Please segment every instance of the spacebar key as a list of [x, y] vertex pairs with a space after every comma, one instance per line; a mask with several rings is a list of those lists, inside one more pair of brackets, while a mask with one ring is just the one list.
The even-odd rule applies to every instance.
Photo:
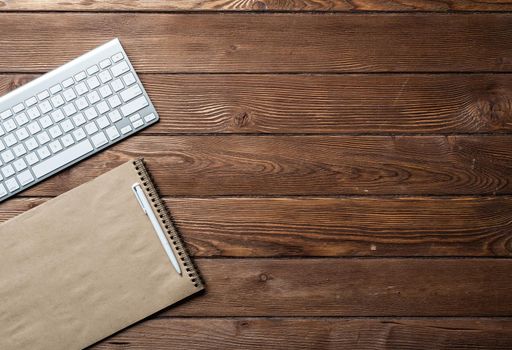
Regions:
[[60, 168], [65, 165], [90, 152], [94, 149], [89, 140], [87, 139], [83, 141], [72, 146], [52, 157], [32, 167], [32, 169], [36, 177], [39, 178], [51, 172]]

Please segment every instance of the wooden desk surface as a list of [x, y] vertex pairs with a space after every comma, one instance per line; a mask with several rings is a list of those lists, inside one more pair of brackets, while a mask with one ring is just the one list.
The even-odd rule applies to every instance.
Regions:
[[367, 1], [330, 0], [164, 1], [46, 1], [32, 7], [28, 0], [0, 1], [0, 93], [4, 93], [118, 35], [162, 117], [161, 123], [0, 205], [0, 220], [4, 221], [139, 155], [144, 156], [205, 278], [208, 292], [160, 313], [96, 345], [96, 349], [499, 349], [512, 348], [512, 75], [512, 2], [503, 1]]

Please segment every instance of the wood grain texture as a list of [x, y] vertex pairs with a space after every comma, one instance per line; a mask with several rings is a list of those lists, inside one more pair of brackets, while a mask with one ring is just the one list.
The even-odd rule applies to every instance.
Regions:
[[[312, 134], [335, 133], [381, 134], [386, 133], [471, 133], [512, 132], [512, 83], [509, 75], [496, 74], [391, 75], [202, 75], [160, 75], [144, 74], [141, 78], [161, 117], [161, 121], [148, 132], [155, 134], [208, 133], [308, 133]], [[5, 93], [33, 79], [35, 75], [0, 75], [0, 95]]]
[[372, 0], [285, 0], [245, 0], [241, 1], [229, 0], [216, 0], [212, 1], [198, 0], [167, 1], [163, 0], [105, 0], [99, 1], [69, 0], [65, 2], [58, 0], [33, 1], [27, 0], [0, 0], [0, 11], [340, 11], [344, 12], [349, 11], [512, 11], [512, 2], [505, 0], [466, 0], [462, 1], [454, 0], [390, 0], [386, 1]]
[[280, 350], [323, 349], [366, 349], [370, 350], [389, 349], [435, 349], [442, 350], [465, 349], [500, 350], [512, 347], [512, 320], [474, 319], [339, 319], [246, 318], [226, 319], [217, 318], [207, 319], [188, 318], [184, 319], [170, 318], [150, 319], [96, 345], [93, 349], [142, 349], [165, 350], [171, 348], [175, 350], [187, 350], [199, 348], [205, 350], [237, 350], [241, 349], [254, 350], [276, 349]]
[[195, 259], [206, 282], [206, 293], [169, 309], [159, 314], [171, 316], [508, 316], [512, 315], [512, 296], [510, 292], [512, 260], [504, 259], [325, 259]]
[[56, 67], [116, 36], [120, 38], [138, 72], [393, 72], [410, 72], [483, 71], [506, 72], [512, 70], [512, 14], [419, 14], [415, 15], [383, 14], [356, 15], [346, 14], [221, 14], [118, 14], [76, 13], [59, 15], [41, 14], [4, 13], [0, 21], [3, 30], [0, 42], [3, 52], [0, 58], [0, 72], [44, 72]]
[[[397, 256], [512, 256], [512, 239], [510, 233], [512, 226], [512, 197], [400, 198], [361, 198], [217, 198], [213, 199], [185, 198], [167, 198], [165, 201], [179, 230], [182, 234], [191, 253], [196, 257], [301, 257], [372, 256], [376, 257]], [[19, 198], [0, 204], [0, 223], [7, 220], [46, 201], [41, 198]]]
[[368, 136], [362, 137], [318, 136], [134, 136], [24, 192], [24, 196], [54, 196], [92, 179], [114, 167], [139, 156], [146, 157], [149, 168], [163, 196], [250, 195], [331, 195], [350, 194], [361, 195], [404, 194], [510, 194], [512, 190], [510, 178], [512, 174], [512, 136]]

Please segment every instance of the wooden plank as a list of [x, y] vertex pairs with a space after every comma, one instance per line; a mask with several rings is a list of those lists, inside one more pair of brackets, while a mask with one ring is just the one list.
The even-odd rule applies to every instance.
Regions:
[[163, 196], [248, 195], [329, 195], [353, 194], [360, 195], [409, 194], [425, 195], [472, 194], [510, 194], [512, 190], [512, 157], [510, 151], [512, 147], [512, 136], [367, 136], [361, 137], [335, 136], [134, 136], [85, 161], [25, 192], [24, 196], [54, 196], [94, 178], [112, 168], [140, 156], [144, 156]]
[[141, 349], [166, 350], [170, 348], [177, 350], [187, 350], [199, 348], [205, 350], [234, 350], [245, 349], [250, 350], [277, 349], [281, 350], [320, 349], [429, 349], [503, 349], [512, 348], [512, 321], [501, 319], [335, 319], [251, 318], [213, 318], [209, 319], [187, 318], [159, 318], [140, 323], [96, 345], [93, 349]]
[[342, 14], [315, 15], [303, 14], [129, 14], [70, 13], [59, 15], [43, 14], [5, 13], [0, 20], [2, 31], [0, 46], [3, 50], [0, 60], [0, 72], [43, 72], [58, 66], [116, 36], [121, 39], [138, 72], [401, 72], [489, 71], [502, 72], [512, 71], [512, 14], [419, 14], [415, 15], [381, 14], [358, 15]]
[[[222, 257], [353, 256], [511, 256], [511, 247], [509, 242], [512, 219], [512, 197], [413, 198], [361, 198], [217, 198], [213, 199], [185, 198], [167, 198], [166, 202], [179, 229], [186, 241], [190, 252], [197, 257]], [[19, 198], [0, 204], [0, 223], [46, 201], [40, 198]]]
[[165, 311], [160, 315], [177, 316], [471, 316], [512, 316], [512, 296], [510, 292], [512, 260], [503, 259], [349, 259], [326, 258], [316, 259], [195, 259], [206, 281], [206, 293]]
[[512, 6], [511, 2], [500, 0], [486, 0], [485, 2], [476, 0], [455, 1], [445, 0], [411, 0], [405, 1], [393, 0], [383, 1], [373, 0], [369, 1], [357, 0], [291, 0], [287, 1], [271, 0], [248, 0], [244, 1], [226, 0], [217, 0], [213, 1], [197, 0], [168, 1], [158, 0], [125, 0], [121, 1], [113, 0], [94, 1], [70, 0], [63, 2], [59, 0], [32, 1], [28, 0], [1, 0], [0, 5], [0, 11], [174, 11], [304, 11], [338, 11], [342, 12], [353, 11], [512, 11]]
[[[356, 133], [371, 134], [394, 133], [473, 133], [512, 132], [512, 83], [508, 74], [451, 75], [275, 75], [149, 75], [141, 75], [144, 84], [161, 116], [160, 124], [148, 130], [152, 133], [267, 133]], [[34, 75], [1, 75], [0, 80], [0, 95], [32, 79]]]

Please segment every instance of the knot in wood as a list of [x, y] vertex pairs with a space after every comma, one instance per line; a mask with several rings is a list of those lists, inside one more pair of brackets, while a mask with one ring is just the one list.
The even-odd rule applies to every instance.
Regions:
[[512, 121], [512, 93], [506, 89], [493, 87], [479, 94], [474, 103], [469, 106], [468, 113], [469, 116], [475, 124], [475, 125], [490, 126], [494, 128], [502, 128]]
[[265, 2], [261, 1], [256, 1], [253, 5], [253, 9], [256, 10], [266, 10], [267, 8], [267, 6]]
[[234, 115], [234, 125], [238, 128], [242, 128], [246, 127], [249, 123], [250, 121], [250, 117], [247, 112], [241, 112]]

